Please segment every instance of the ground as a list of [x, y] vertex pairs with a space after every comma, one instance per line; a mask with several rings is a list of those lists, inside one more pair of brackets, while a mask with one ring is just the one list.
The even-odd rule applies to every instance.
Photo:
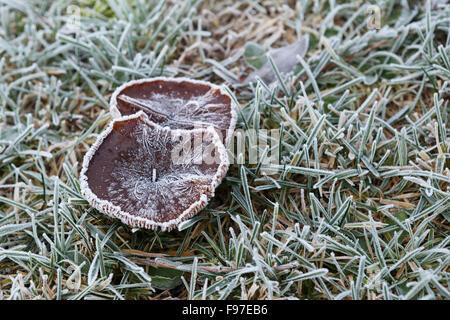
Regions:
[[[269, 1], [146, 1], [140, 0], [74, 1], [1, 1], [0, 7], [0, 299], [434, 299], [449, 299], [450, 181], [449, 95], [450, 5], [443, 1]], [[81, 195], [78, 179], [83, 156], [110, 120], [109, 100], [114, 89], [129, 80], [163, 75], [188, 77], [227, 85], [240, 107], [237, 129], [249, 130], [278, 129], [280, 165], [254, 163], [233, 164], [209, 205], [198, 215], [171, 232], [135, 230], [93, 209]], [[270, 54], [307, 35], [310, 41], [306, 55], [288, 52], [290, 72], [279, 72], [283, 63]], [[268, 60], [273, 82], [243, 80]]]

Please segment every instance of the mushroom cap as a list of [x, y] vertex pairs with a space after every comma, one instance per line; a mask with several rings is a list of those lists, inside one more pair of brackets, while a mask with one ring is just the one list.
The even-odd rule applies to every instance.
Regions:
[[[160, 227], [163, 231], [172, 229], [204, 208], [227, 171], [229, 163], [226, 149], [213, 127], [188, 130], [163, 127], [150, 121], [145, 113], [141, 111], [135, 114], [114, 119], [100, 135], [85, 155], [80, 176], [80, 184], [82, 192], [88, 202], [99, 211], [119, 219], [124, 223], [134, 227], [153, 229]], [[191, 147], [190, 152], [186, 151], [189, 144]]]
[[237, 106], [223, 86], [218, 86], [205, 81], [182, 78], [176, 78], [156, 77], [131, 81], [124, 84], [116, 89], [111, 97], [110, 108], [113, 118], [133, 114], [139, 111], [144, 111], [148, 116], [150, 120], [163, 126], [168, 126], [172, 129], [191, 129], [202, 127], [212, 126], [217, 129], [225, 145], [228, 145], [235, 127], [237, 118]]

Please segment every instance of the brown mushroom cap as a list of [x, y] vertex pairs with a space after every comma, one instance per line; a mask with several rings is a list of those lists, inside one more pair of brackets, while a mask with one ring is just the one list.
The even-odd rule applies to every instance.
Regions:
[[[205, 207], [209, 199], [214, 195], [215, 189], [220, 183], [228, 168], [228, 159], [225, 147], [213, 127], [190, 130], [172, 129], [151, 122], [146, 114], [141, 111], [135, 114], [114, 119], [98, 138], [85, 155], [80, 175], [81, 189], [88, 202], [100, 211], [114, 217], [131, 226], [152, 229], [159, 227], [163, 230], [170, 230]], [[184, 152], [182, 148], [186, 143], [192, 146], [191, 153]], [[203, 156], [207, 153], [213, 156], [207, 159]], [[185, 137], [181, 141], [178, 137]]]
[[114, 117], [129, 115], [142, 111], [146, 113], [151, 121], [164, 126], [168, 126], [172, 129], [190, 129], [212, 125], [222, 136], [224, 144], [228, 144], [235, 127], [237, 116], [235, 104], [224, 88], [205, 81], [195, 80], [184, 78], [173, 78], [157, 77], [159, 78], [142, 79], [128, 82], [116, 89], [111, 98], [111, 112]]

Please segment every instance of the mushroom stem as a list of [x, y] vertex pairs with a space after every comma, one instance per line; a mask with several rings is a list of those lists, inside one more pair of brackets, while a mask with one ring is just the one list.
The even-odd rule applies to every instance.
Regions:
[[156, 170], [157, 169], [153, 168], [152, 175], [152, 182], [155, 182], [156, 180]]

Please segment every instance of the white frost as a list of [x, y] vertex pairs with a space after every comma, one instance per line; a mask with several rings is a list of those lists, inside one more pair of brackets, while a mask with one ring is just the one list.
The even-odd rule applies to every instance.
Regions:
[[[127, 82], [115, 90], [111, 98], [110, 106], [112, 115], [116, 118], [122, 116], [117, 105], [119, 100], [130, 103], [144, 111], [148, 114], [157, 117], [159, 125], [168, 126], [173, 129], [190, 129], [197, 126], [207, 127], [211, 125], [226, 132], [225, 145], [228, 145], [235, 127], [237, 119], [237, 107], [233, 100], [226, 91], [224, 87], [215, 85], [206, 81], [194, 80], [182, 77], [176, 78], [157, 77], [155, 78], [143, 79]], [[195, 96], [188, 100], [179, 98], [169, 94], [154, 94], [150, 97], [143, 99], [131, 97], [121, 93], [125, 89], [131, 86], [154, 82], [156, 81], [179, 82], [188, 82], [196, 84], [209, 86], [210, 90], [205, 95]], [[214, 97], [213, 94], [216, 90], [222, 95], [230, 98], [230, 109], [229, 114], [219, 111], [228, 107], [223, 104], [218, 104], [213, 102]]]

